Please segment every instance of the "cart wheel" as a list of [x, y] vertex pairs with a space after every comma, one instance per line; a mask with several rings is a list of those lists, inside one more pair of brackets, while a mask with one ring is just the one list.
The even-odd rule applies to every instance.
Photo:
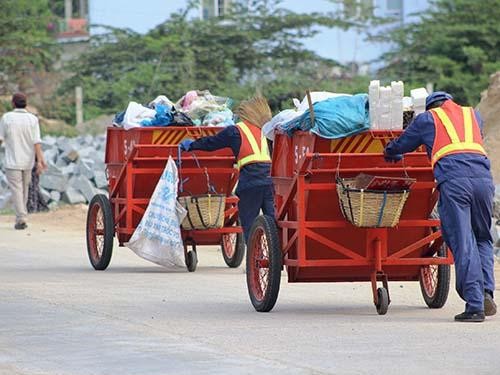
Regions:
[[282, 265], [282, 256], [278, 234], [274, 219], [269, 216], [260, 215], [254, 222], [250, 234], [248, 248], [246, 268], [247, 280], [247, 286], [252, 304], [257, 311], [262, 312], [269, 312], [274, 306], [277, 300], [279, 291]]
[[[442, 308], [446, 302], [449, 293], [450, 281], [450, 265], [445, 264], [441, 265], [430, 265], [421, 267], [419, 280], [422, 293], [425, 302], [429, 308]], [[445, 257], [447, 249], [445, 243], [436, 254], [441, 257]]]
[[198, 262], [196, 247], [197, 246], [193, 244], [192, 246], [192, 250], [191, 251], [187, 251], [187, 245], [185, 245], [185, 260], [186, 266], [189, 272], [193, 272], [196, 270]]
[[221, 247], [223, 257], [225, 262], [228, 267], [234, 268], [239, 267], [244, 257], [245, 253], [245, 244], [244, 240], [243, 233], [230, 233], [222, 236]]
[[111, 206], [107, 197], [101, 193], [93, 197], [89, 205], [87, 217], [87, 249], [90, 262], [95, 270], [105, 270], [108, 266], [110, 262], [112, 254], [114, 231], [114, 223]]
[[377, 300], [376, 309], [378, 314], [380, 315], [384, 315], [387, 313], [389, 304], [389, 298], [387, 289], [383, 287], [377, 289]]

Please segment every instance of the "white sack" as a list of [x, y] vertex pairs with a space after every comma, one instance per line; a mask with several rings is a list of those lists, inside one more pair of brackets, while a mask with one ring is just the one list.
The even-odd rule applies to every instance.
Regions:
[[177, 199], [178, 175], [177, 168], [173, 159], [170, 156], [167, 164], [161, 177], [154, 191], [149, 204], [141, 221], [132, 236], [130, 241], [126, 245], [138, 255], [143, 258], [157, 264], [167, 267], [185, 267], [185, 262], [183, 244], [180, 227], [181, 219], [186, 213], [183, 207], [178, 204]]

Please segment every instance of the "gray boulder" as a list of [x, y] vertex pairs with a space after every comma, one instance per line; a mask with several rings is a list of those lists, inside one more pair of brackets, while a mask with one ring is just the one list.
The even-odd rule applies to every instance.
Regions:
[[65, 191], [68, 186], [68, 180], [67, 176], [65, 176], [60, 172], [52, 172], [48, 171], [40, 176], [40, 186], [48, 190], [53, 190], [61, 192]]
[[500, 220], [500, 184], [499, 184], [495, 186], [494, 206], [494, 212], [493, 216], [498, 220]]
[[82, 158], [80, 159], [79, 159], [77, 163], [78, 165], [78, 172], [85, 177], [90, 180], [94, 177], [94, 162], [92, 159]]
[[58, 191], [54, 190], [50, 192], [50, 200], [55, 202], [59, 202], [61, 198], [61, 193]]
[[97, 192], [97, 190], [94, 186], [90, 180], [83, 175], [81, 175], [76, 177], [76, 178], [72, 180], [72, 184], [71, 186], [81, 192], [85, 198], [87, 202], [90, 202], [93, 197]]
[[97, 188], [102, 189], [107, 189], [108, 185], [108, 183], [105, 172], [99, 170], [95, 170], [97, 171], [94, 171], [94, 181]]
[[73, 204], [86, 203], [86, 199], [84, 195], [79, 192], [78, 190], [73, 187], [69, 186], [66, 190], [62, 195], [62, 200], [66, 202], [66, 203]]

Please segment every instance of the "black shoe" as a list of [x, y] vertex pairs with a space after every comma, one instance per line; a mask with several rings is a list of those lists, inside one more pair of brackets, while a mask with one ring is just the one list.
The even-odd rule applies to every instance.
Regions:
[[497, 306], [492, 296], [487, 292], [485, 293], [484, 302], [484, 312], [486, 316], [492, 316], [496, 314], [497, 312]]
[[16, 223], [14, 227], [17, 230], [23, 230], [27, 228], [27, 224], [24, 222], [18, 222], [20, 223]]
[[462, 322], [483, 322], [485, 319], [485, 315], [483, 311], [478, 311], [480, 312], [469, 313], [471, 312], [464, 312], [455, 316], [455, 321]]

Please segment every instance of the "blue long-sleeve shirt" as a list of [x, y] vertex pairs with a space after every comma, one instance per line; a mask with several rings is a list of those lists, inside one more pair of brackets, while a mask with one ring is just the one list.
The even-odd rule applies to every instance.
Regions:
[[[445, 156], [438, 160], [434, 167], [434, 175], [438, 185], [447, 180], [463, 177], [484, 178], [492, 178], [490, 170], [490, 162], [488, 158], [482, 155], [473, 153], [461, 153]], [[386, 146], [385, 153], [391, 156], [412, 152], [421, 145], [425, 146], [427, 154], [431, 158], [435, 135], [435, 128], [433, 116], [428, 110], [416, 117], [399, 138], [395, 139]], [[476, 110], [476, 117], [479, 125], [482, 131], [483, 124], [482, 119]]]
[[[229, 126], [215, 135], [201, 138], [195, 141], [191, 145], [191, 150], [213, 151], [228, 147], [232, 150], [234, 156], [237, 158], [240, 151], [241, 143], [241, 138], [240, 133], [236, 126]], [[255, 187], [272, 185], [272, 180], [270, 176], [271, 163], [253, 163], [243, 166], [240, 170], [238, 185], [236, 191], [237, 194], [247, 189]]]

